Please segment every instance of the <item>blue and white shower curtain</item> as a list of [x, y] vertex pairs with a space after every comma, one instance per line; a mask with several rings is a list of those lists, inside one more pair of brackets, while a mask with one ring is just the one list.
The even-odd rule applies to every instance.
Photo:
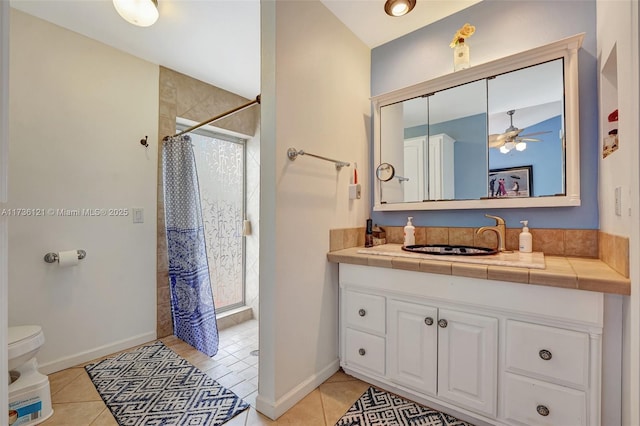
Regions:
[[163, 171], [165, 218], [168, 251], [169, 273], [174, 334], [200, 351], [210, 356], [216, 355], [218, 348], [218, 334], [213, 297], [210, 280], [195, 159], [190, 136], [185, 135], [163, 139]]

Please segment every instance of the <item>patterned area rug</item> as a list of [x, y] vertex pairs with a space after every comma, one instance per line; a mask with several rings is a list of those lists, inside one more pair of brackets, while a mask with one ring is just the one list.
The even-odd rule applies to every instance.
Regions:
[[123, 426], [164, 425], [214, 426], [222, 424], [249, 407], [249, 405], [232, 392], [219, 384], [168, 348], [160, 341], [115, 356], [85, 367], [97, 390], [119, 424]]
[[363, 394], [339, 420], [335, 426], [455, 426], [473, 426], [454, 417], [428, 407], [422, 406], [385, 391], [379, 390], [370, 386]]

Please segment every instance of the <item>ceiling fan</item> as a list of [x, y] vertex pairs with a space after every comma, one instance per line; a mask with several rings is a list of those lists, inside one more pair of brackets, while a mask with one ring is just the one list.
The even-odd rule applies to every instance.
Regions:
[[538, 142], [541, 140], [529, 137], [546, 133], [550, 133], [550, 131], [544, 131], [531, 133], [522, 135], [520, 133], [525, 129], [519, 129], [513, 125], [513, 115], [516, 110], [510, 110], [506, 112], [510, 117], [510, 126], [506, 129], [504, 133], [498, 134], [493, 134], [489, 135], [489, 148], [499, 148], [502, 153], [507, 153], [515, 148], [516, 150], [521, 151], [526, 150], [526, 142]]

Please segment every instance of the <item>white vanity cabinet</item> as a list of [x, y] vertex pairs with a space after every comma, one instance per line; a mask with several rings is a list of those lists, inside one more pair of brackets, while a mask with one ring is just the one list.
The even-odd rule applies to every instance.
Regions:
[[602, 293], [503, 282], [340, 263], [340, 345], [341, 365], [347, 373], [434, 408], [444, 410], [468, 420], [500, 425], [545, 425], [572, 426], [600, 424], [600, 384], [604, 297]]
[[388, 302], [387, 373], [390, 380], [429, 395], [463, 405], [472, 410], [491, 415], [496, 415], [496, 371], [498, 351], [498, 319], [489, 317], [398, 300], [391, 298]]

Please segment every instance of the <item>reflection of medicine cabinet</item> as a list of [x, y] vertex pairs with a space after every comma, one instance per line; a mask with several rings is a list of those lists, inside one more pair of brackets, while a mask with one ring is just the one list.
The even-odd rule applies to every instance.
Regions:
[[602, 157], [605, 158], [618, 149], [618, 100], [617, 67], [617, 49], [615, 43], [605, 59], [602, 66], [600, 79], [601, 117], [601, 145]]
[[435, 200], [450, 200], [455, 198], [454, 157], [454, 146], [455, 140], [446, 134], [430, 135], [428, 145], [426, 136], [404, 139], [404, 177], [408, 178], [403, 184], [404, 202]]

